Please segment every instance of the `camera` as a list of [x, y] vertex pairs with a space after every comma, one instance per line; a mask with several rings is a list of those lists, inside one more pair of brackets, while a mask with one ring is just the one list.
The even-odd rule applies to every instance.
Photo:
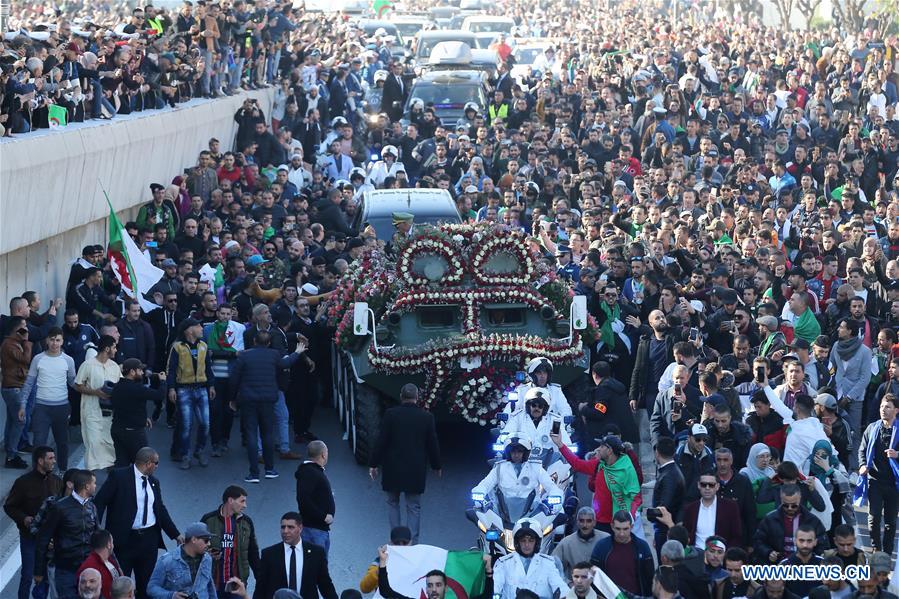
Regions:
[[657, 508], [647, 508], [645, 513], [647, 520], [651, 522], [655, 522], [661, 515], [661, 510]]

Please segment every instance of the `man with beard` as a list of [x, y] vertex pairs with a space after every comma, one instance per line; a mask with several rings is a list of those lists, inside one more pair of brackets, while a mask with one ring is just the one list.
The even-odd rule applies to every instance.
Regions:
[[[780, 565], [794, 565], [798, 566], [815, 565], [821, 565], [822, 556], [815, 554], [815, 548], [818, 543], [816, 527], [808, 523], [800, 524], [794, 535], [794, 541], [795, 553], [780, 561]], [[807, 597], [811, 589], [818, 585], [818, 581], [787, 580], [787, 590], [795, 594], [799, 597]]]
[[[73, 359], [77, 371], [85, 360], [87, 351], [99, 341], [99, 335], [93, 326], [81, 323], [77, 309], [67, 309], [64, 315], [63, 336], [63, 351]], [[68, 391], [71, 409], [70, 426], [80, 426], [80, 394], [70, 387]]]
[[677, 339], [675, 334], [670, 332], [664, 313], [660, 310], [655, 310], [649, 314], [649, 323], [652, 333], [641, 338], [635, 355], [635, 365], [632, 372], [629, 399], [630, 407], [634, 412], [641, 408], [651, 413], [658, 391], [659, 383], [667, 365], [673, 361], [673, 348]]
[[849, 457], [852, 470], [858, 469], [857, 451], [863, 428], [862, 415], [866, 388], [871, 377], [872, 351], [862, 343], [860, 335], [861, 326], [859, 322], [851, 319], [842, 319], [837, 328], [838, 339], [831, 352], [830, 363], [835, 370], [834, 377], [836, 396], [840, 405], [847, 411], [849, 424], [853, 434], [852, 450]]
[[563, 538], [555, 548], [552, 553], [562, 564], [566, 579], [572, 579], [573, 571], [580, 562], [589, 562], [594, 548], [597, 542], [608, 537], [608, 533], [596, 529], [596, 515], [592, 507], [584, 506], [579, 509], [576, 515], [577, 530]]

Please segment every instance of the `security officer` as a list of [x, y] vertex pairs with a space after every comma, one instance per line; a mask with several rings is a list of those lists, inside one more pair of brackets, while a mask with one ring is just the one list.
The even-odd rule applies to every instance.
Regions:
[[395, 231], [386, 249], [389, 254], [393, 254], [395, 250], [401, 243], [404, 239], [410, 236], [414, 222], [414, 215], [406, 212], [392, 212], [392, 220]]
[[[561, 386], [555, 383], [550, 383], [554, 366], [547, 358], [539, 357], [528, 362], [526, 370], [530, 381], [519, 385], [512, 396], [518, 401], [524, 401], [528, 391], [532, 388], [541, 388], [548, 391], [549, 410], [558, 414], [563, 417], [572, 415], [572, 409], [562, 390]], [[514, 410], [513, 401], [508, 401], [503, 412], [511, 414]]]
[[504, 122], [508, 119], [509, 111], [509, 104], [505, 99], [505, 95], [502, 90], [498, 89], [494, 91], [494, 100], [488, 107], [488, 126], [493, 126], [494, 122], [498, 119]]
[[568, 432], [562, 424], [562, 416], [549, 410], [549, 404], [546, 398], [548, 390], [540, 388], [532, 388], [526, 393], [524, 406], [513, 413], [510, 417], [504, 429], [521, 433], [533, 440], [533, 446], [540, 449], [556, 449], [550, 438], [554, 421], [560, 423], [560, 431], [563, 443], [570, 446], [572, 443]]
[[502, 599], [515, 599], [518, 589], [526, 589], [532, 591], [541, 599], [551, 599], [567, 592], [568, 587], [561, 574], [554, 559], [549, 555], [538, 552], [543, 536], [540, 524], [535, 518], [521, 518], [513, 529], [513, 542], [516, 551], [500, 558], [495, 564], [493, 577], [495, 597]]
[[578, 282], [580, 279], [580, 266], [572, 261], [572, 251], [570, 247], [566, 245], [558, 245], [556, 256], [559, 266], [557, 273], [558, 276], [565, 279], [570, 282]]
[[512, 432], [506, 441], [503, 453], [504, 459], [497, 461], [487, 476], [472, 489], [472, 494], [493, 495], [498, 491], [507, 500], [511, 498], [521, 500], [526, 498], [541, 485], [546, 496], [561, 496], [562, 492], [553, 480], [549, 476], [540, 463], [528, 461], [532, 445], [531, 440], [517, 432]]

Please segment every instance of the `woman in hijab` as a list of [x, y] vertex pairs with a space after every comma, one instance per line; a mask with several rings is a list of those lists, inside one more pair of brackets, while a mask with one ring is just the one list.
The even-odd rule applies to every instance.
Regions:
[[757, 513], [757, 518], [762, 519], [773, 507], [773, 502], [760, 503], [757, 499], [759, 489], [764, 482], [769, 480], [775, 476], [775, 470], [768, 464], [771, 456], [770, 448], [765, 443], [756, 443], [750, 449], [747, 460], [747, 465], [739, 471], [748, 477], [752, 485], [754, 497], [756, 497]]
[[170, 186], [166, 188], [166, 196], [172, 195], [172, 200], [176, 208], [176, 214], [179, 218], [186, 214], [190, 211], [190, 195], [187, 188], [186, 178], [181, 176], [174, 177]]
[[[850, 511], [854, 517], [854, 510], [850, 501], [848, 509], [843, 509], [849, 495], [849, 482], [843, 466], [834, 454], [833, 447], [828, 440], [820, 440], [815, 443], [811, 454], [803, 465], [803, 471], [807, 471], [810, 478], [815, 478], [823, 487], [833, 507], [831, 521], [828, 528], [829, 536], [833, 538], [833, 529], [842, 522]], [[854, 521], [846, 521], [850, 525], [855, 525]]]

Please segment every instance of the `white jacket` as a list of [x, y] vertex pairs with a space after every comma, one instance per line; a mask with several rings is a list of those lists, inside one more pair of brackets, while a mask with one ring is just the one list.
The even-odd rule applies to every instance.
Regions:
[[[508, 461], [503, 460], [496, 463], [489, 473], [472, 489], [472, 493], [492, 494], [497, 487], [505, 497], [524, 499], [533, 491], [538, 490], [537, 496], [538, 500], [545, 495], [556, 495], [561, 496], [562, 492], [549, 476], [541, 464], [529, 461], [522, 464], [520, 473], [516, 473], [515, 465]], [[543, 487], [543, 493], [539, 492], [538, 487]]]
[[542, 599], [551, 599], [557, 591], [561, 595], [567, 592], [568, 586], [561, 574], [554, 559], [549, 555], [538, 553], [534, 554], [526, 573], [521, 556], [516, 553], [510, 553], [500, 558], [495, 564], [493, 577], [494, 583], [494, 594], [501, 599], [515, 599], [517, 588], [527, 589], [534, 592]]
[[[530, 439], [534, 449], [555, 449], [555, 445], [550, 438], [553, 420], [557, 420], [561, 422], [562, 418], [559, 414], [551, 412], [543, 417], [536, 426], [525, 408], [517, 410], [512, 414], [503, 430], [521, 433]], [[560, 431], [563, 443], [570, 446], [572, 443], [566, 427], [562, 424]]]
[[381, 187], [388, 176], [395, 177], [397, 172], [401, 170], [406, 173], [406, 167], [400, 162], [396, 162], [392, 165], [389, 168], [384, 161], [379, 161], [373, 164], [369, 173], [368, 182], [369, 183], [377, 188]]
[[[548, 391], [549, 399], [549, 412], [554, 412], [564, 417], [572, 415], [572, 411], [567, 399], [560, 385], [554, 383], [550, 383], [545, 387], [536, 387]], [[536, 386], [530, 383], [525, 383], [518, 386], [515, 391], [518, 398], [515, 405], [515, 411], [525, 406], [525, 397], [528, 391]], [[503, 409], [504, 413], [511, 414], [512, 412], [511, 402], [507, 402]]]
[[828, 440], [820, 421], [814, 417], [810, 417], [800, 420], [794, 420], [789, 426], [784, 453], [783, 461], [790, 461], [801, 468], [803, 464], [811, 454], [815, 443], [820, 440]]

